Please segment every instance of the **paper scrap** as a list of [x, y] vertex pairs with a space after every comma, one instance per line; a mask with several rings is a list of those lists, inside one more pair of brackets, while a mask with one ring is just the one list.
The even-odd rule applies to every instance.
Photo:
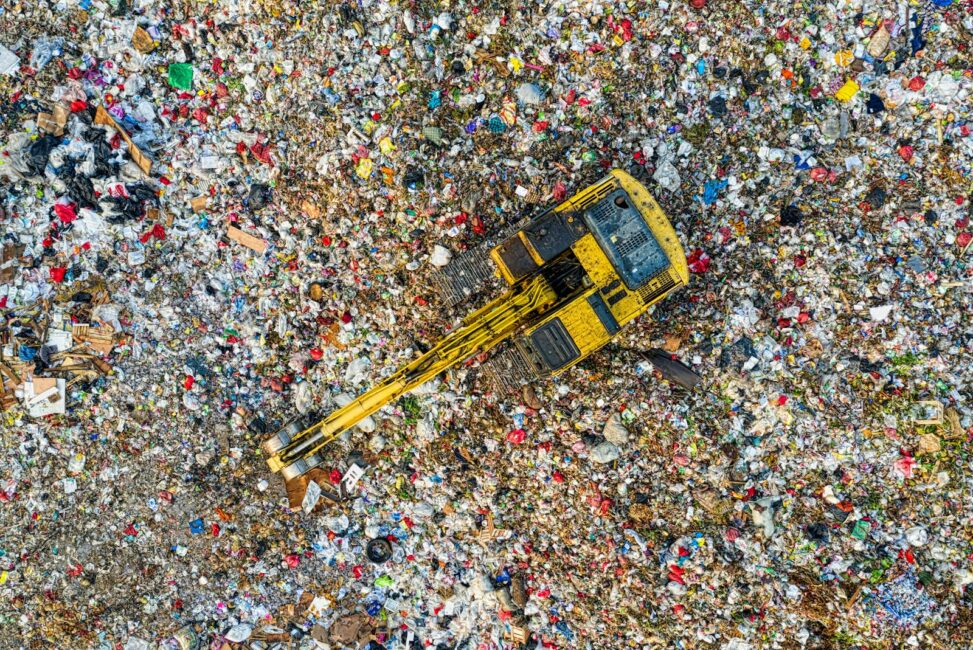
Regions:
[[357, 464], [352, 464], [346, 472], [341, 481], [341, 489], [343, 493], [348, 494], [354, 487], [365, 473], [365, 469]]
[[882, 306], [869, 308], [870, 317], [873, 321], [882, 322], [886, 320], [889, 316], [895, 305], [886, 305]]
[[20, 65], [20, 58], [4, 46], [0, 45], [0, 74], [4, 74], [10, 76], [14, 75], [19, 71]]
[[312, 480], [308, 482], [306, 493], [302, 501], [302, 508], [305, 513], [311, 513], [321, 497], [322, 492], [321, 488], [317, 482]]
[[72, 331], [50, 328], [47, 333], [47, 340], [45, 341], [45, 345], [56, 347], [56, 352], [63, 352], [69, 350], [72, 346]]
[[69, 113], [68, 109], [59, 104], [55, 106], [51, 113], [39, 113], [37, 119], [37, 125], [39, 129], [56, 136], [63, 135]]

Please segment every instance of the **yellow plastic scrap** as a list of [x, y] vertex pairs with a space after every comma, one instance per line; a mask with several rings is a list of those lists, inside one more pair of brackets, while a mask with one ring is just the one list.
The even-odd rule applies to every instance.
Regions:
[[842, 67], [846, 67], [850, 65], [854, 61], [854, 57], [853, 53], [849, 50], [842, 50], [837, 52], [835, 56], [835, 63]]
[[359, 160], [356, 170], [357, 175], [363, 179], [369, 178], [372, 172], [373, 166], [372, 160], [367, 158], [363, 158]]
[[859, 85], [854, 80], [849, 80], [836, 92], [835, 96], [839, 101], [847, 102], [854, 98], [860, 89]]
[[389, 137], [384, 137], [379, 143], [379, 149], [383, 155], [387, 155], [394, 151], [396, 147], [395, 146]]

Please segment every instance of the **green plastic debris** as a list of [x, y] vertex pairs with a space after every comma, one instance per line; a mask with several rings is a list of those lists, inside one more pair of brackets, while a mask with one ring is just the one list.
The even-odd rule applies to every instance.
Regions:
[[860, 540], [864, 540], [868, 533], [870, 529], [870, 525], [867, 521], [860, 520], [856, 522], [856, 523], [851, 533], [852, 537]]
[[169, 65], [168, 72], [168, 80], [170, 85], [175, 88], [183, 90], [191, 90], [193, 79], [193, 65], [186, 63], [175, 63]]
[[394, 580], [387, 574], [383, 574], [375, 580], [374, 584], [378, 587], [389, 587], [394, 584]]

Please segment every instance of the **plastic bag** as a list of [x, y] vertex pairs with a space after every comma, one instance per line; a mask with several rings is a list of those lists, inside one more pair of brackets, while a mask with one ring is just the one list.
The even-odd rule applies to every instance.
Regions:
[[70, 176], [64, 180], [68, 189], [68, 193], [75, 202], [82, 208], [90, 209], [99, 212], [98, 200], [91, 180], [82, 174], [73, 170]]
[[35, 176], [43, 176], [50, 158], [51, 151], [60, 144], [60, 139], [51, 135], [47, 135], [35, 141], [28, 147], [26, 161], [29, 174]]
[[259, 210], [269, 204], [273, 199], [273, 193], [270, 187], [264, 184], [258, 183], [253, 183], [250, 188], [247, 203], [251, 210]]
[[54, 58], [61, 55], [63, 52], [64, 39], [60, 37], [40, 37], [34, 43], [34, 48], [28, 65], [36, 71], [40, 71]]

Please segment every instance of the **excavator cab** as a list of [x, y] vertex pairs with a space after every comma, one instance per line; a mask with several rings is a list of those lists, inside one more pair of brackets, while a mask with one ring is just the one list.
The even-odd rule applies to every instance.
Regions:
[[688, 269], [683, 250], [669, 221], [646, 189], [626, 172], [616, 170], [598, 183], [537, 217], [492, 250], [490, 256], [506, 283], [514, 288], [535, 274], [543, 275], [559, 296], [560, 307], [515, 335], [508, 346], [497, 357], [492, 375], [496, 384], [511, 388], [530, 380], [558, 375], [609, 342], [620, 329], [674, 289], [688, 283]]
[[497, 390], [516, 389], [528, 382], [561, 374], [609, 342], [622, 328], [689, 279], [687, 261], [673, 227], [649, 192], [629, 174], [614, 169], [602, 180], [531, 219], [486, 253], [476, 251], [450, 263], [433, 283], [443, 306], [456, 307], [481, 294], [495, 276], [505, 285], [502, 294], [472, 312], [436, 344], [377, 385], [323, 418], [297, 418], [261, 444], [270, 468], [285, 478], [292, 507], [298, 503], [311, 481], [322, 482], [325, 446], [357, 423], [422, 384], [484, 352], [494, 352], [481, 368]]

